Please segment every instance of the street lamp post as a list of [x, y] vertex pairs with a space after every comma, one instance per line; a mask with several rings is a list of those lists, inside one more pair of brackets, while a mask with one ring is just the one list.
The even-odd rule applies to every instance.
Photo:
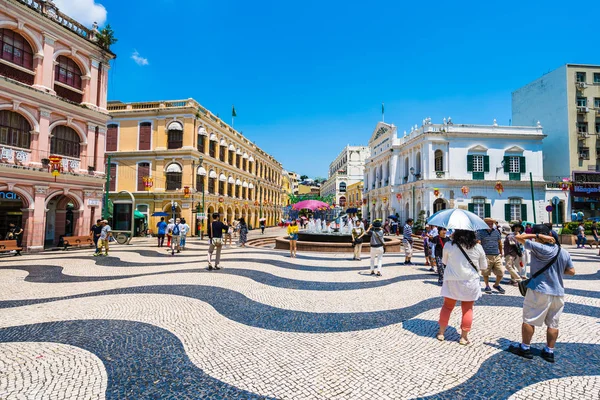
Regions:
[[[261, 218], [262, 220], [262, 190], [258, 192], [261, 194], [261, 196], [259, 196], [259, 224]], [[257, 189], [260, 188], [261, 184], [261, 179], [258, 179], [257, 182]]]
[[[202, 215], [204, 213], [205, 205], [205, 192], [204, 183], [202, 186], [202, 203], [200, 211]], [[205, 218], [207, 221], [207, 217], [208, 216], [204, 215], [204, 219], [201, 219], [201, 225], [200, 236], [201, 240], [203, 240], [204, 222]], [[203, 159], [201, 156], [198, 161], [198, 168], [202, 167]], [[201, 179], [204, 180], [204, 177]]]
[[[413, 217], [414, 219], [416, 215], [415, 204], [415, 185], [416, 185], [413, 181], [412, 192], [412, 205], [413, 213]], [[412, 166], [409, 170], [409, 171], [415, 178], [416, 180], [415, 168], [413, 167]]]

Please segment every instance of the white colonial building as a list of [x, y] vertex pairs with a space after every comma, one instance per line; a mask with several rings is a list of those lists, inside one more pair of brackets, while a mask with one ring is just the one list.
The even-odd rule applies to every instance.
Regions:
[[347, 145], [330, 165], [328, 177], [327, 181], [322, 184], [321, 189], [321, 196], [333, 195], [336, 203], [341, 207], [345, 207], [347, 200], [346, 191], [348, 186], [363, 180], [365, 164], [366, 159], [369, 157], [370, 153], [369, 147], [365, 146], [353, 146]]
[[[457, 208], [471, 210], [480, 216], [508, 220], [533, 220], [534, 208], [538, 222], [548, 220], [546, 190], [543, 174], [542, 141], [545, 136], [540, 125], [533, 127], [499, 126], [495, 123], [491, 126], [453, 124], [450, 119], [442, 124], [433, 124], [428, 118], [420, 128], [416, 126], [399, 138], [396, 127], [382, 122], [378, 123], [369, 142], [371, 157], [367, 160], [364, 181], [366, 203], [363, 207], [363, 214], [372, 218], [385, 218], [389, 215], [398, 215], [402, 222], [409, 217], [417, 218], [422, 210], [427, 217], [442, 209]], [[532, 185], [534, 198], [532, 203]]]

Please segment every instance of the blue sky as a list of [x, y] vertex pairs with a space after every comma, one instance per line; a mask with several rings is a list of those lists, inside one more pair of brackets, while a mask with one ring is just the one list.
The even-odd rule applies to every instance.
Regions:
[[[367, 144], [375, 125], [381, 119], [381, 101], [386, 105], [386, 122], [392, 122], [402, 131], [430, 116], [435, 123], [450, 115], [456, 123], [509, 123], [512, 91], [567, 62], [600, 64], [600, 52], [594, 51], [596, 32], [590, 18], [600, 14], [600, 2], [573, 3], [553, 0], [545, 1], [462, 2], [432, 1], [427, 2], [331, 0], [292, 2], [286, 1], [194, 0], [95, 0], [106, 9], [106, 22], [111, 24], [119, 41], [112, 49], [119, 55], [110, 72], [109, 99], [125, 101], [194, 98], [229, 123], [233, 103], [237, 112], [235, 127], [280, 161], [286, 169], [313, 176], [325, 176], [330, 163], [346, 144]], [[99, 10], [88, 6], [74, 17], [93, 18], [83, 14]], [[60, 0], [64, 3], [90, 3], [94, 0]]]

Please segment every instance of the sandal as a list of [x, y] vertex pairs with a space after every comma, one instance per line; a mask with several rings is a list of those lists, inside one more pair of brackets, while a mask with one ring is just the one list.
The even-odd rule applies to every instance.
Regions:
[[459, 341], [459, 344], [462, 345], [469, 345], [471, 342], [468, 340], [461, 337]]
[[438, 341], [444, 341], [445, 339], [444, 335], [442, 334], [438, 334], [436, 337]]

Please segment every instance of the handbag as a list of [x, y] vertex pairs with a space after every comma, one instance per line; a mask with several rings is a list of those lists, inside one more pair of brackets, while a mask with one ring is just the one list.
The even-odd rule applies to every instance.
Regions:
[[531, 276], [531, 278], [523, 280], [519, 282], [518, 283], [518, 287], [520, 292], [522, 296], [526, 296], [527, 291], [528, 287], [527, 287], [531, 280], [537, 277], [543, 273], [548, 269], [555, 263], [558, 258], [559, 254], [560, 256], [561, 248], [559, 244], [558, 248], [559, 247], [557, 254], [555, 256], [548, 264]]
[[456, 243], [456, 244], [469, 263], [475, 270], [478, 274], [479, 272], [479, 271], [465, 251], [459, 243]]

